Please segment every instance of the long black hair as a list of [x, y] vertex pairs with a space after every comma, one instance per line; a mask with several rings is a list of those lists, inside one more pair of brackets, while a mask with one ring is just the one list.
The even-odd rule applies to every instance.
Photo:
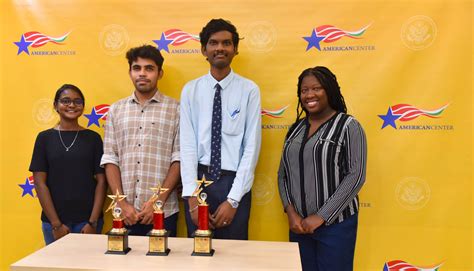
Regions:
[[296, 121], [297, 123], [304, 111], [307, 115], [306, 109], [302, 106], [301, 101], [301, 85], [304, 77], [311, 75], [316, 77], [325, 91], [328, 98], [328, 102], [330, 107], [335, 110], [339, 112], [347, 113], [347, 110], [344, 98], [341, 93], [339, 84], [338, 84], [336, 76], [326, 67], [320, 66], [315, 66], [317, 67], [305, 69], [298, 78], [297, 93], [298, 100]]

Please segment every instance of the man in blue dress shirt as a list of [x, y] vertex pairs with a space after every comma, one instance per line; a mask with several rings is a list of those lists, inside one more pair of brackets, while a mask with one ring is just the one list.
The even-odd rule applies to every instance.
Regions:
[[248, 225], [251, 202], [251, 189], [261, 144], [261, 115], [259, 87], [253, 82], [233, 72], [230, 66], [233, 58], [238, 52], [239, 36], [234, 25], [224, 19], [212, 19], [200, 32], [201, 52], [210, 64], [210, 73], [189, 82], [184, 87], [181, 95], [180, 116], [181, 172], [185, 205], [188, 237], [196, 230], [198, 222], [197, 198], [192, 195], [197, 186], [196, 179], [201, 179], [203, 175], [214, 183], [204, 189], [207, 194], [210, 216], [210, 227], [214, 229], [214, 238], [248, 240]]

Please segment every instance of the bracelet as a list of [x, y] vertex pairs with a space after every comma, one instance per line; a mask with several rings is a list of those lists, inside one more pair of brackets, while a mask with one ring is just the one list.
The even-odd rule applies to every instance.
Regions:
[[195, 207], [189, 210], [189, 213], [193, 213], [198, 207], [198, 205], [195, 206]]
[[58, 226], [54, 226], [52, 227], [52, 231], [57, 231], [63, 224], [62, 223]]

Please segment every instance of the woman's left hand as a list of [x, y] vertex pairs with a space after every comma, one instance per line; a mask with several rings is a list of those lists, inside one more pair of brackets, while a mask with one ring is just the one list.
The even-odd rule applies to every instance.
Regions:
[[81, 233], [91, 234], [95, 234], [96, 233], [96, 229], [93, 227], [88, 223], [86, 223], [84, 227], [81, 229]]
[[316, 215], [311, 215], [302, 220], [302, 226], [305, 232], [308, 233], [314, 233], [314, 231], [324, 223], [324, 221], [320, 216]]

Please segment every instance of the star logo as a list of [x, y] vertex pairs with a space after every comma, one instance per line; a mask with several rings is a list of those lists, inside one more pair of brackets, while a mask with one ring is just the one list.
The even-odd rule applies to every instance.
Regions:
[[161, 38], [158, 40], [152, 40], [157, 44], [159, 51], [164, 50], [169, 53], [169, 50], [168, 45], [174, 41], [166, 39], [166, 37], [164, 33], [162, 33]]
[[399, 119], [401, 115], [393, 114], [392, 109], [393, 108], [389, 107], [386, 115], [378, 115], [378, 117], [379, 117], [384, 121], [381, 129], [382, 129], [389, 125], [396, 129], [397, 129], [395, 122], [395, 121]]
[[17, 55], [21, 54], [20, 53], [24, 52], [29, 55], [29, 52], [28, 47], [34, 42], [29, 42], [25, 41], [25, 38], [23, 34], [19, 42], [14, 42], [15, 45], [18, 46], [18, 50]]
[[89, 114], [84, 114], [84, 118], [85, 116], [88, 120], [88, 124], [87, 127], [90, 127], [91, 125], [95, 125], [100, 128], [100, 124], [99, 119], [106, 120], [110, 106], [111, 105], [105, 104], [101, 104], [93, 107], [91, 113]]
[[313, 47], [317, 48], [320, 52], [320, 44], [319, 44], [324, 38], [324, 36], [321, 37], [317, 34], [315, 29], [312, 30], [311, 36], [307, 37], [303, 37], [303, 39], [307, 41], [308, 43], [306, 50], [307, 51]]
[[33, 176], [29, 176], [31, 177], [26, 178], [26, 180], [24, 184], [17, 184], [23, 189], [22, 193], [22, 197], [23, 197], [28, 194], [32, 197], [34, 197], [33, 191], [34, 187], [34, 183]]
[[94, 124], [100, 127], [99, 119], [103, 116], [101, 114], [97, 114], [95, 108], [92, 108], [92, 112], [89, 114], [84, 114], [84, 116], [88, 119], [88, 123], [87, 127], [89, 127]]

